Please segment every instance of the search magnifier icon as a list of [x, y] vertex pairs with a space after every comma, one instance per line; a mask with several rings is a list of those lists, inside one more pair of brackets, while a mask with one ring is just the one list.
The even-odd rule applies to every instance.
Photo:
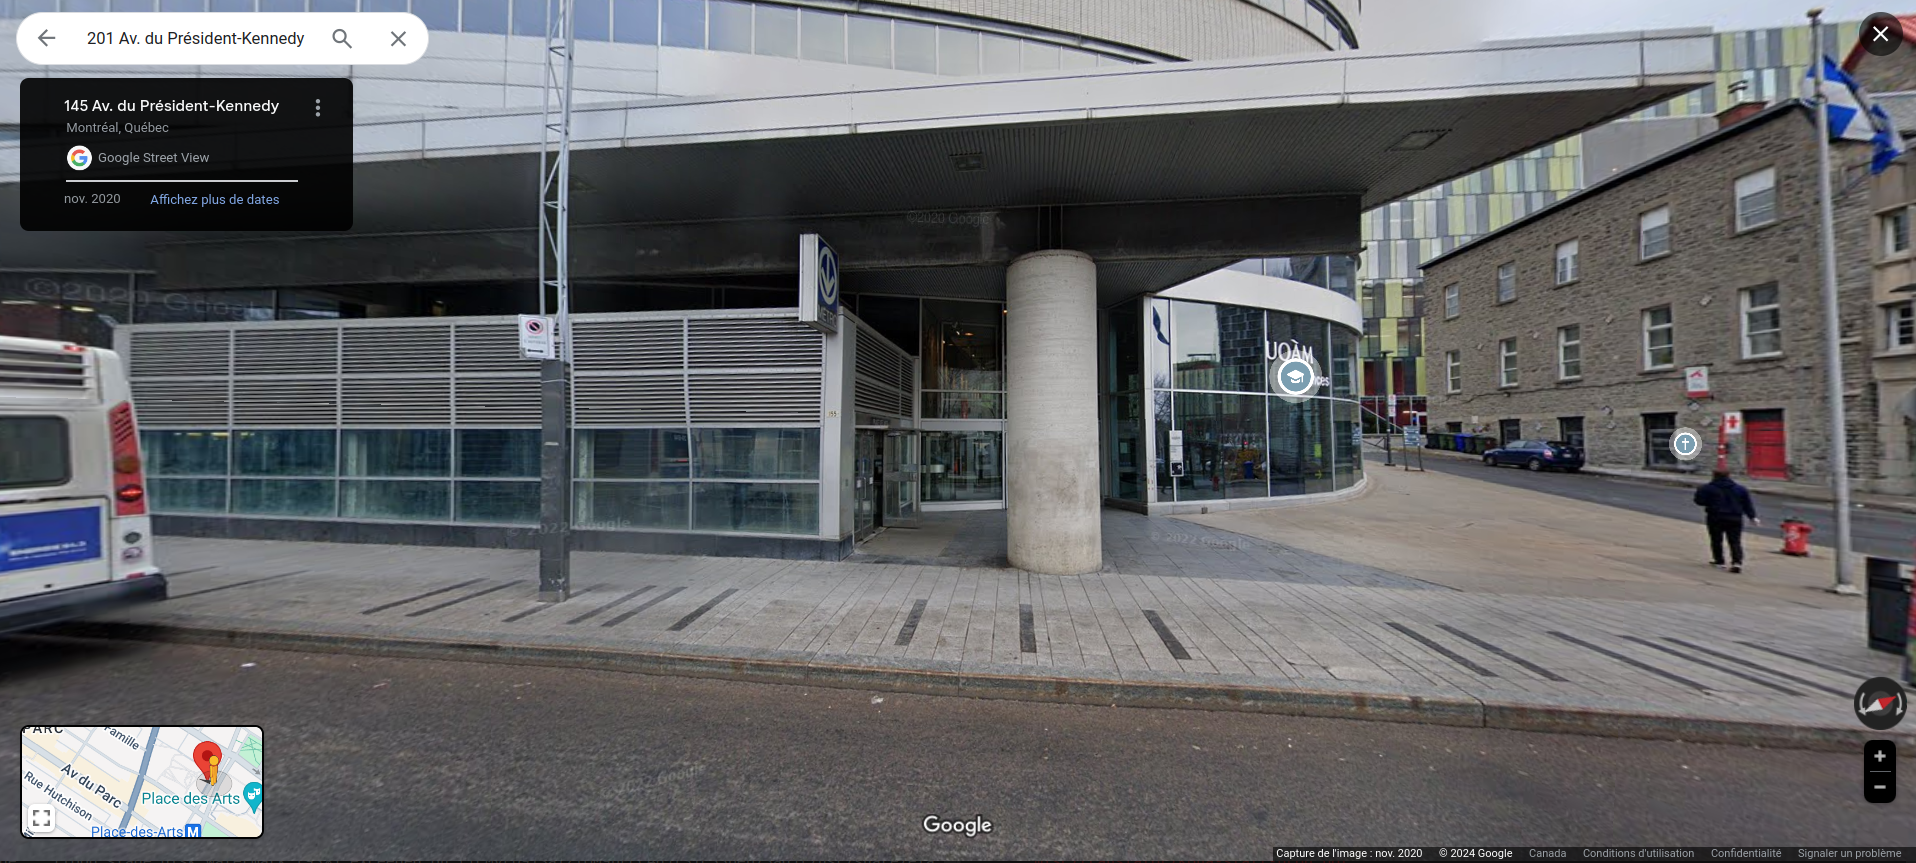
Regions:
[[335, 43], [344, 45], [350, 49], [353, 48], [348, 41], [347, 33], [342, 29], [335, 29], [332, 34], [332, 39]]

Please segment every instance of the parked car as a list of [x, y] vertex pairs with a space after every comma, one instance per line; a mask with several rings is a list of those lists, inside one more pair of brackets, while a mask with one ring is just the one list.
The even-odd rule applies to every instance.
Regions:
[[1531, 471], [1541, 471], [1547, 469], [1558, 469], [1575, 472], [1584, 466], [1584, 454], [1581, 448], [1560, 441], [1517, 440], [1485, 452], [1483, 459], [1486, 466], [1520, 465]]

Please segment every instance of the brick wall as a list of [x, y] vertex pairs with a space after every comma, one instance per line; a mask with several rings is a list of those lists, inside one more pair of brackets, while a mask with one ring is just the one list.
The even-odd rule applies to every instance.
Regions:
[[[1487, 426], [1494, 435], [1500, 419], [1521, 419], [1524, 437], [1558, 438], [1557, 417], [1584, 417], [1587, 458], [1598, 466], [1643, 467], [1643, 413], [1675, 412], [1678, 426], [1695, 428], [1713, 442], [1716, 419], [1725, 410], [1781, 409], [1784, 413], [1788, 462], [1801, 482], [1826, 481], [1829, 456], [1823, 363], [1820, 245], [1812, 114], [1788, 110], [1757, 119], [1698, 151], [1584, 195], [1425, 269], [1432, 313], [1426, 320], [1428, 356], [1432, 364], [1431, 428], [1442, 432], [1448, 422]], [[1867, 175], [1847, 168], [1836, 177], [1837, 252], [1842, 299], [1852, 476], [1876, 474], [1875, 398], [1867, 364], [1874, 318], [1869, 296], [1871, 224]], [[1740, 290], [1774, 282], [1779, 290], [1783, 347], [1780, 359], [1743, 359]], [[1766, 166], [1777, 169], [1777, 222], [1738, 234], [1734, 229], [1733, 179]], [[1674, 369], [1644, 372], [1642, 311], [1669, 304], [1675, 326]], [[1638, 216], [1666, 203], [1671, 209], [1671, 254], [1649, 261], [1638, 261]], [[1582, 379], [1558, 381], [1556, 330], [1572, 324], [1582, 327]], [[1554, 286], [1555, 247], [1571, 237], [1580, 240], [1580, 279], [1566, 286]], [[1683, 382], [1684, 367], [1708, 366], [1714, 397], [1691, 410]], [[1518, 339], [1519, 385], [1499, 387], [1498, 341]], [[1496, 269], [1510, 260], [1518, 265], [1516, 301], [1496, 304]], [[1462, 393], [1446, 394], [1445, 355], [1459, 350], [1464, 366]], [[1461, 316], [1444, 320], [1443, 289], [1454, 282], [1461, 287]], [[1867, 147], [1845, 145], [1836, 150], [1839, 164], [1866, 164]]]

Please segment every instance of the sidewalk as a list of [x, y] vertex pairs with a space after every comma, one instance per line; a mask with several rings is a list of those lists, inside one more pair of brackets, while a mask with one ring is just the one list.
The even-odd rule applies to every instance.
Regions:
[[[173, 599], [60, 632], [236, 645], [600, 667], [738, 679], [1088, 703], [1230, 709], [1782, 746], [1842, 748], [1874, 736], [1850, 715], [1849, 699], [1864, 677], [1899, 674], [1899, 660], [1864, 647], [1862, 603], [1852, 599], [1823, 607], [1771, 596], [1791, 586], [1677, 584], [1670, 597], [1591, 596], [1577, 575], [1594, 561], [1519, 548], [1531, 571], [1525, 582], [1507, 572], [1521, 563], [1493, 557], [1473, 584], [1446, 587], [1468, 544], [1383, 567], [1250, 534], [1309, 518], [1314, 534], [1362, 535], [1355, 502], [1321, 507], [1158, 520], [1107, 511], [1107, 556], [1119, 571], [1059, 578], [982, 564], [978, 536], [999, 513], [957, 514], [958, 528], [886, 534], [864, 554], [836, 563], [584, 553], [573, 556], [574, 598], [564, 604], [538, 604], [534, 553], [522, 551], [163, 538], [159, 556], [172, 574]], [[1376, 495], [1403, 497], [1408, 510], [1488, 484], [1453, 476], [1433, 484], [1378, 470]], [[1568, 550], [1581, 540], [1542, 521], [1551, 512], [1538, 510], [1531, 530]], [[1660, 586], [1656, 569], [1640, 561], [1627, 584]], [[1543, 589], [1550, 571], [1564, 578], [1565, 591]], [[1666, 520], [1619, 511], [1618, 518]]]

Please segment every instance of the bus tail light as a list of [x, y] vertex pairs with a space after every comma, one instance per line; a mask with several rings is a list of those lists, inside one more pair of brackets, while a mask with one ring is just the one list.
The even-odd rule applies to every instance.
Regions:
[[131, 402], [121, 402], [109, 412], [109, 431], [112, 447], [115, 495], [115, 514], [120, 517], [145, 515], [146, 509], [143, 474], [139, 456], [138, 435]]

